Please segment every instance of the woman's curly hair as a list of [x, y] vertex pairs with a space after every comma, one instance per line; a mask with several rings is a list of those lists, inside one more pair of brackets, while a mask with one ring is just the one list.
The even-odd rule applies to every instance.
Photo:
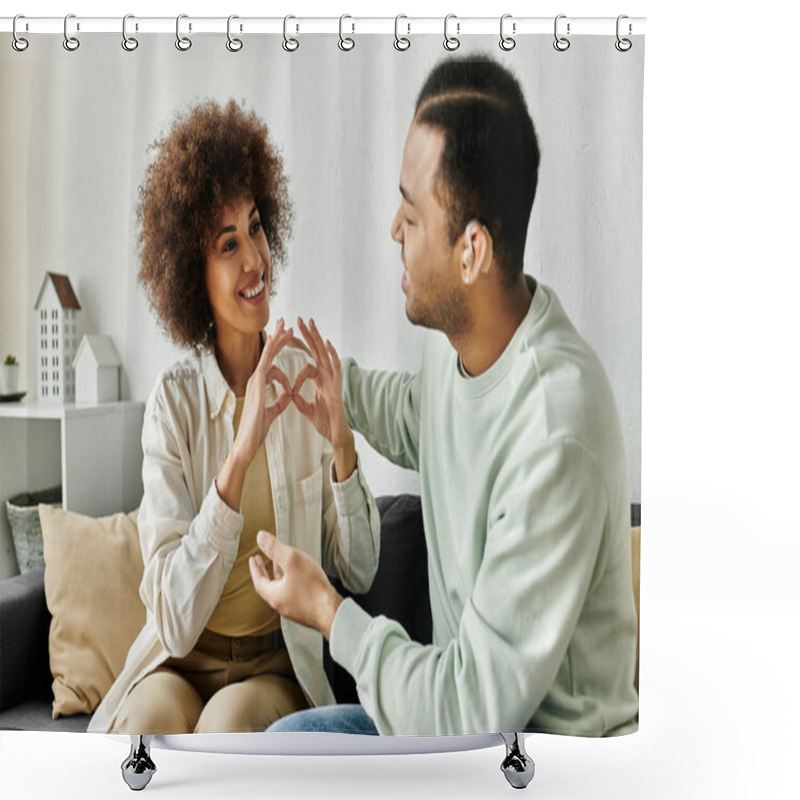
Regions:
[[168, 133], [152, 145], [157, 155], [148, 167], [143, 185], [139, 189], [140, 200], [138, 208], [140, 263], [139, 279], [145, 290], [152, 308], [165, 331], [175, 343], [185, 346], [207, 346], [215, 340], [213, 317], [205, 281], [205, 257], [225, 206], [244, 195], [254, 199], [270, 249], [273, 263], [270, 280], [270, 294], [275, 292], [275, 262], [284, 262], [292, 214], [281, 156], [269, 139], [267, 126], [252, 112], [246, 113], [232, 100], [223, 108], [210, 100], [177, 117]]

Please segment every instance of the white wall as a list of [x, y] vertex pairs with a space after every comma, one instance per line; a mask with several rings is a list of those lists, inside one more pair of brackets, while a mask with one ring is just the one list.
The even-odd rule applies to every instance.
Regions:
[[[390, 239], [389, 226], [398, 201], [397, 185], [402, 147], [416, 94], [432, 65], [444, 55], [440, 36], [416, 37], [409, 52], [398, 53], [385, 36], [361, 36], [353, 53], [341, 54], [334, 36], [306, 37], [297, 53], [287, 55], [274, 35], [249, 39], [242, 53], [230, 54], [216, 37], [197, 37], [190, 52], [177, 53], [172, 34], [148, 35], [135, 53], [123, 52], [117, 35], [87, 35], [76, 55], [63, 50], [61, 36], [40, 36], [25, 54], [3, 46], [0, 67], [2, 127], [0, 217], [0, 352], [14, 351], [22, 360], [22, 384], [35, 396], [35, 337], [33, 303], [45, 269], [69, 274], [83, 308], [79, 333], [110, 333], [123, 361], [120, 390], [124, 399], [145, 399], [159, 370], [181, 355], [158, 331], [138, 285], [134, 210], [150, 144], [178, 110], [205, 98], [244, 100], [266, 120], [283, 151], [296, 218], [288, 265], [280, 280], [273, 315], [312, 315], [342, 353], [354, 355], [365, 365], [412, 370], [420, 361], [422, 334], [405, 320], [398, 247]], [[527, 248], [527, 270], [556, 289], [572, 319], [603, 359], [618, 401], [628, 452], [632, 500], [640, 500], [641, 426], [641, 299], [642, 45], [626, 55], [615, 52], [610, 37], [576, 37], [569, 52], [556, 53], [550, 36], [524, 37], [510, 54], [500, 52], [495, 36], [465, 38], [459, 54], [482, 50], [505, 62], [520, 76], [539, 135], [543, 163]], [[365, 453], [366, 471], [376, 493], [416, 489], [417, 479]]]

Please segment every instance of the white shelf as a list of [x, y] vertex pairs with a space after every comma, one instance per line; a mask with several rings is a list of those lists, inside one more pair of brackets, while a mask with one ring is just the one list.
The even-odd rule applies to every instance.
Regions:
[[0, 579], [16, 574], [16, 563], [11, 532], [4, 506], [7, 499], [19, 493], [38, 491], [58, 485], [62, 486], [63, 508], [94, 517], [136, 509], [142, 498], [142, 463], [141, 438], [144, 403], [127, 401], [91, 405], [70, 403], [63, 404], [41, 403], [34, 399], [15, 403], [0, 403], [0, 501], [4, 507], [0, 511]]
[[122, 401], [98, 404], [54, 403], [46, 403], [35, 400], [24, 400], [15, 402], [0, 403], [0, 418], [51, 419], [62, 420], [68, 417], [94, 416], [106, 414], [117, 414], [124, 411], [134, 409], [143, 409], [143, 403], [131, 401]]

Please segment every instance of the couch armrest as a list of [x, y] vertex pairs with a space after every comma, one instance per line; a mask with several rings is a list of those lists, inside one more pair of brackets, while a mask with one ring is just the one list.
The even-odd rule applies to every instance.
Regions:
[[23, 701], [47, 691], [50, 683], [48, 639], [51, 616], [46, 605], [44, 587], [44, 568], [0, 581], [0, 710], [14, 706]]

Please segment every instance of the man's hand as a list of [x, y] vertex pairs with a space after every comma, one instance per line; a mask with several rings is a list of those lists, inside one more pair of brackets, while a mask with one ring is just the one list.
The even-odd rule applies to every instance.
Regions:
[[[314, 360], [314, 364], [307, 364], [296, 377], [292, 388], [293, 400], [298, 409], [333, 446], [336, 480], [341, 483], [351, 475], [356, 466], [355, 440], [347, 420], [343, 404], [341, 386], [341, 366], [338, 354], [329, 339], [324, 342], [312, 318], [308, 326], [298, 317], [298, 327]], [[308, 402], [300, 392], [307, 380], [314, 380], [315, 393], [313, 402]]]
[[342, 599], [330, 583], [322, 568], [308, 555], [276, 540], [276, 536], [261, 530], [256, 537], [259, 547], [272, 562], [274, 578], [270, 578], [261, 555], [255, 555], [248, 560], [252, 581], [256, 592], [280, 614], [293, 621], [318, 630], [329, 640], [334, 617]]

